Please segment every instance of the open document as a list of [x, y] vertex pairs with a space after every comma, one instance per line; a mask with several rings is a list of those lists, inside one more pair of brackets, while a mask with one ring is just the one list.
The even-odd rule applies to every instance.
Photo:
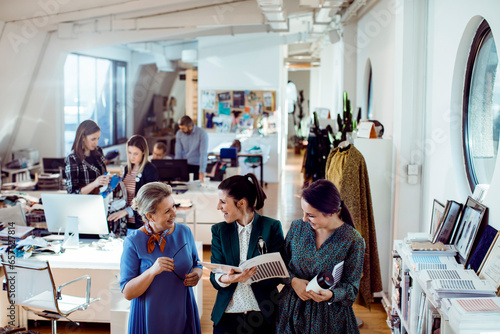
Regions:
[[233, 270], [236, 272], [240, 272], [253, 267], [257, 267], [257, 272], [249, 281], [249, 283], [254, 283], [265, 279], [283, 277], [285, 278], [289, 276], [288, 272], [280, 253], [277, 252], [273, 253], [268, 253], [252, 258], [241, 263], [239, 267], [200, 261], [199, 263], [210, 270], [215, 273], [223, 273], [228, 274]]

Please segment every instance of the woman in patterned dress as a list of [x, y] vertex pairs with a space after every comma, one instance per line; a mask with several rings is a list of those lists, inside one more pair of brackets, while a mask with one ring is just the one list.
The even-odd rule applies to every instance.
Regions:
[[128, 221], [127, 226], [130, 229], [135, 229], [139, 228], [143, 225], [143, 221], [140, 215], [132, 209], [131, 204], [132, 200], [137, 194], [140, 188], [147, 183], [158, 181], [159, 177], [158, 170], [152, 163], [148, 161], [149, 153], [148, 145], [146, 139], [140, 135], [133, 135], [127, 142], [127, 159], [128, 163], [125, 169], [123, 179], [127, 192], [127, 204], [125, 208], [109, 215], [108, 221], [115, 221], [122, 218], [127, 217]]
[[[244, 176], [238, 175], [227, 178], [219, 184], [219, 201], [217, 207], [224, 215], [225, 221], [212, 226], [211, 262], [235, 266], [239, 266], [241, 262], [266, 252], [270, 253], [281, 251], [284, 240], [280, 221], [260, 215], [255, 211], [263, 207], [266, 196], [254, 174], [249, 173]], [[275, 334], [275, 316], [278, 306], [278, 291], [276, 287], [282, 281], [278, 279], [268, 279], [251, 284], [246, 281], [256, 273], [257, 269], [253, 267], [240, 273], [218, 274], [211, 273], [210, 278], [212, 285], [218, 291], [211, 318], [214, 323], [214, 333], [244, 333]], [[260, 238], [263, 242], [259, 243]]]
[[[357, 296], [362, 271], [365, 245], [362, 237], [355, 229], [348, 209], [340, 199], [339, 192], [332, 182], [325, 180], [317, 180], [304, 190], [302, 195], [301, 204], [304, 214], [303, 218], [293, 221], [285, 240], [285, 258], [290, 274], [290, 278], [281, 292], [280, 297], [279, 313], [277, 323], [277, 333], [329, 333], [359, 333], [352, 305]], [[316, 293], [312, 291], [306, 291], [306, 287], [310, 280], [323, 271], [332, 271], [335, 265], [344, 260], [343, 271], [340, 282], [332, 289]]]

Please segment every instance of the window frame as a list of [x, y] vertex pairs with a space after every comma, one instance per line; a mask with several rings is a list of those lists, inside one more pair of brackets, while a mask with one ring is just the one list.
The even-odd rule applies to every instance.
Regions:
[[462, 113], [462, 145], [464, 157], [466, 175], [470, 189], [474, 192], [475, 186], [479, 183], [474, 166], [473, 159], [470, 152], [469, 145], [469, 126], [468, 122], [469, 110], [469, 100], [473, 76], [474, 68], [479, 52], [484, 44], [485, 39], [489, 33], [492, 33], [491, 28], [487, 21], [483, 19], [477, 30], [472, 41], [467, 62], [464, 83]]
[[[80, 71], [79, 66], [81, 57], [91, 58], [95, 60], [105, 60], [110, 62], [110, 67], [112, 71], [111, 78], [112, 82], [111, 85], [112, 89], [111, 100], [110, 102], [112, 106], [112, 124], [109, 125], [110, 129], [111, 143], [107, 145], [98, 145], [104, 148], [121, 144], [127, 141], [127, 102], [127, 63], [128, 62], [109, 58], [77, 53], [69, 53], [68, 56], [77, 56], [77, 76], [76, 80], [77, 84], [77, 94], [78, 104], [81, 101], [80, 96], [81, 93], [80, 88]], [[124, 115], [119, 115], [118, 100], [118, 87], [119, 83], [118, 76], [118, 68], [123, 68], [124, 74], [124, 79], [123, 86], [119, 90], [123, 89], [124, 107]], [[119, 116], [123, 117], [124, 137], [119, 136], [118, 129]], [[63, 116], [64, 132], [66, 132], [66, 112], [63, 110]], [[77, 114], [78, 124], [84, 120]], [[94, 116], [93, 120], [97, 116], [94, 109]], [[64, 105], [63, 109], [67, 107], [65, 101], [63, 105]], [[65, 136], [63, 134], [63, 140], [65, 140]], [[65, 146], [66, 142], [62, 144]]]

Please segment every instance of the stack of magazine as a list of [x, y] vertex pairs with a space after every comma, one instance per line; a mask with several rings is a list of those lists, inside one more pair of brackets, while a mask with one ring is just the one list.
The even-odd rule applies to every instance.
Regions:
[[496, 289], [490, 282], [479, 279], [475, 274], [473, 275], [464, 274], [460, 271], [455, 269], [454, 275], [459, 276], [459, 279], [451, 279], [447, 278], [441, 279], [435, 279], [431, 281], [430, 287], [431, 291], [435, 293], [438, 298], [460, 298], [483, 297], [492, 297], [496, 295]]
[[446, 298], [442, 300], [442, 308], [445, 309], [448, 314], [450, 324], [453, 330], [457, 333], [465, 334], [480, 333], [499, 333], [500, 313], [500, 297], [489, 297], [487, 298], [454, 298], [450, 299]]

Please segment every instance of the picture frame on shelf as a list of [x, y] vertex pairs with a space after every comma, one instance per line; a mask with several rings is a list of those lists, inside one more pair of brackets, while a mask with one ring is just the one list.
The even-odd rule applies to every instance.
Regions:
[[482, 225], [485, 220], [484, 217], [487, 210], [487, 207], [481, 204], [468, 195], [467, 200], [462, 211], [459, 222], [456, 225], [452, 237], [452, 242], [455, 246], [457, 251], [457, 260], [459, 263], [467, 265], [479, 230], [484, 228]]
[[462, 204], [452, 200], [448, 200], [442, 218], [440, 219], [438, 227], [435, 233], [432, 241], [433, 243], [440, 242], [444, 244], [449, 244], [454, 230], [462, 210], [463, 205]]
[[429, 233], [430, 238], [432, 239], [436, 232], [444, 213], [445, 207], [442, 203], [434, 199], [433, 204], [432, 211], [430, 228]]
[[478, 271], [478, 276], [482, 279], [486, 279], [493, 283], [497, 290], [496, 293], [498, 297], [500, 294], [500, 230], [496, 235]]

